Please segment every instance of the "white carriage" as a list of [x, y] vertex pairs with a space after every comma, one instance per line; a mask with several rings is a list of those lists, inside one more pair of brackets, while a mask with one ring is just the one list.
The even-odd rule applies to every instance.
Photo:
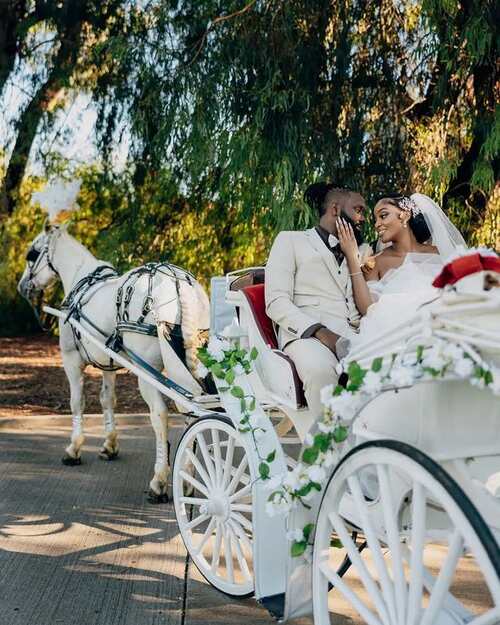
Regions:
[[[189, 554], [204, 577], [219, 590], [234, 596], [254, 595], [279, 621], [313, 613], [316, 625], [326, 625], [341, 602], [349, 604], [370, 625], [464, 624], [489, 625], [500, 622], [500, 399], [491, 389], [500, 393], [500, 289], [484, 286], [489, 272], [480, 271], [460, 281], [434, 302], [418, 311], [413, 320], [354, 355], [360, 367], [376, 369], [380, 385], [369, 394], [361, 394], [347, 440], [315, 462], [314, 453], [304, 465], [303, 454], [318, 433], [329, 429], [308, 411], [293, 363], [277, 347], [273, 326], [265, 314], [263, 271], [253, 269], [227, 275], [224, 302], [237, 312], [229, 333], [230, 339], [248, 350], [258, 349], [252, 372], [216, 378], [224, 413], [219, 410], [192, 422], [183, 434], [176, 452], [173, 471], [174, 504], [180, 531]], [[285, 476], [314, 467], [318, 493], [291, 507], [287, 515], [268, 515], [274, 488], [288, 496], [308, 480], [291, 487]], [[395, 379], [386, 371], [395, 364], [418, 373], [412, 380]], [[446, 353], [441, 370], [425, 365], [426, 354], [436, 354], [437, 345]], [[472, 582], [482, 589], [475, 603]]]
[[[219, 590], [236, 597], [254, 595], [279, 621], [312, 614], [317, 625], [327, 625], [339, 606], [347, 603], [369, 625], [492, 625], [500, 623], [500, 401], [493, 391], [500, 392], [500, 291], [497, 274], [479, 269], [418, 311], [413, 319], [352, 356], [361, 370], [379, 374], [369, 393], [358, 394], [346, 441], [330, 445], [342, 423], [330, 410], [323, 420], [308, 410], [293, 363], [277, 346], [273, 325], [265, 313], [263, 268], [230, 273], [223, 282], [212, 284], [212, 333], [217, 334], [219, 317], [232, 320], [221, 359], [234, 358], [231, 366], [218, 370], [218, 394], [187, 397], [107, 346], [73, 318], [69, 323], [115, 360], [191, 411], [192, 418], [179, 441], [173, 467], [173, 498], [180, 532], [191, 558], [203, 576]], [[437, 345], [446, 352], [440, 369], [435, 362], [424, 363], [427, 354], [436, 354]], [[411, 379], [391, 376], [395, 364], [416, 374]], [[318, 453], [311, 450], [326, 431], [329, 444]], [[288, 514], [270, 514], [285, 501]], [[479, 600], [465, 587], [473, 579]]]

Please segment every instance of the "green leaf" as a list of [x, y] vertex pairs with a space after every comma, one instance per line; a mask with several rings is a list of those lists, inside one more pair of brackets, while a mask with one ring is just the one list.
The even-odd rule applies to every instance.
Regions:
[[215, 363], [217, 364], [212, 365], [211, 370], [212, 374], [218, 378], [223, 379], [225, 378], [225, 373], [222, 367], [219, 363]]
[[314, 440], [314, 446], [320, 449], [320, 451], [325, 452], [329, 449], [330, 442], [329, 440], [329, 436], [323, 433], [319, 433], [315, 435]]
[[302, 460], [307, 464], [312, 465], [317, 459], [319, 454], [319, 450], [317, 448], [313, 447], [309, 447], [304, 450], [302, 456]]
[[484, 381], [486, 385], [493, 383], [493, 376], [490, 370], [486, 370], [484, 374]]
[[424, 350], [424, 346], [423, 345], [419, 345], [417, 348], [416, 357], [417, 357], [417, 361], [421, 361], [422, 359], [423, 354]]
[[270, 463], [274, 461], [276, 456], [276, 450], [273, 450], [273, 451], [269, 453], [266, 459], [267, 462]]
[[374, 359], [371, 366], [371, 370], [376, 373], [377, 373], [382, 369], [383, 361], [383, 357], [379, 357]]
[[256, 401], [255, 397], [252, 397], [248, 405], [248, 408], [251, 412], [255, 410], [256, 405]]
[[260, 478], [264, 480], [269, 479], [270, 468], [268, 464], [265, 462], [261, 462], [258, 467]]
[[233, 370], [232, 369], [228, 371], [225, 376], [225, 379], [230, 385], [233, 384], [233, 383], [235, 379], [235, 374]]
[[352, 384], [360, 386], [367, 372], [367, 371], [360, 366], [355, 360], [349, 364], [348, 368], [349, 382]]
[[244, 397], [244, 393], [243, 389], [239, 386], [235, 386], [231, 388], [231, 394], [235, 397], [239, 399], [243, 399]]
[[306, 541], [303, 541], [299, 542], [293, 542], [291, 546], [291, 556], [294, 557], [298, 557], [302, 555], [303, 555], [306, 550], [307, 546], [307, 542]]
[[343, 548], [343, 545], [341, 541], [337, 538], [332, 538], [330, 542], [330, 546], [334, 548]]
[[348, 428], [344, 426], [339, 426], [337, 427], [336, 427], [333, 433], [333, 437], [336, 443], [338, 443], [342, 442], [347, 439], [348, 433]]
[[306, 525], [305, 525], [303, 529], [304, 536], [307, 542], [309, 542], [309, 539], [313, 531], [315, 526], [314, 523], [310, 523]]
[[337, 396], [341, 395], [344, 390], [343, 386], [339, 385], [337, 385], [334, 390], [333, 392], [333, 396]]
[[301, 487], [297, 492], [298, 497], [303, 497], [308, 495], [312, 489], [313, 487], [311, 482], [310, 482]]
[[256, 347], [252, 347], [251, 351], [249, 356], [251, 360], [255, 360], [256, 359], [258, 355], [258, 349], [257, 351]]

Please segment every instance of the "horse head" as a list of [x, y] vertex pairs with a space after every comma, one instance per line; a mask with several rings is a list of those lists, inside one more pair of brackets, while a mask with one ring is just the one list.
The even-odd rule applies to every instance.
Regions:
[[32, 242], [26, 255], [26, 266], [17, 287], [19, 293], [31, 303], [36, 296], [42, 294], [44, 290], [53, 284], [58, 278], [58, 272], [53, 263], [56, 242], [60, 235], [64, 227], [56, 224], [52, 224], [46, 219], [43, 230], [38, 234]]

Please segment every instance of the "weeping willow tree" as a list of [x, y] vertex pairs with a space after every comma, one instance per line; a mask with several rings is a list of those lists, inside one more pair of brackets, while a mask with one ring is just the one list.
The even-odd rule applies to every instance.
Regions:
[[[278, 227], [306, 225], [311, 217], [300, 200], [304, 187], [317, 177], [327, 177], [342, 186], [356, 187], [372, 199], [382, 191], [418, 188], [444, 202], [469, 237], [485, 218], [497, 174], [499, 133], [499, 118], [494, 106], [496, 45], [494, 3], [450, 0], [344, 0], [232, 1], [198, 0], [160, 0], [150, 4], [148, 36], [130, 46], [126, 40], [111, 39], [108, 44], [120, 57], [120, 90], [102, 84], [100, 121], [107, 138], [115, 119], [117, 98], [130, 115], [136, 183], [140, 185], [146, 175], [168, 165], [179, 181], [195, 195], [240, 207], [244, 214], [257, 215]], [[109, 115], [110, 101], [115, 103], [114, 115]]]

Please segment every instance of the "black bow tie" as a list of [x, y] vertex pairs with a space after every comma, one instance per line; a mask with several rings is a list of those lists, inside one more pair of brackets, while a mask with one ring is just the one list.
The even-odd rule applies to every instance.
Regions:
[[340, 266], [345, 258], [340, 246], [340, 242], [333, 247], [330, 248], [336, 259], [339, 265]]

